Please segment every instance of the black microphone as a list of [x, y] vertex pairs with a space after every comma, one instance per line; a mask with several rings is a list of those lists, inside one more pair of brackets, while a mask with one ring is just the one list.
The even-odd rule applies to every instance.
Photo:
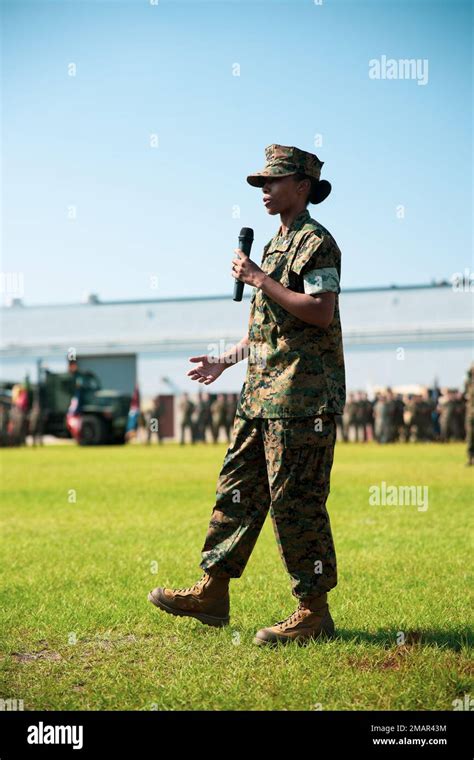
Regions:
[[[242, 228], [240, 232], [238, 240], [239, 240], [238, 248], [248, 257], [250, 253], [254, 237], [254, 233], [252, 228]], [[234, 288], [233, 301], [241, 301], [242, 299], [244, 285], [245, 283], [239, 280], [234, 280]]]

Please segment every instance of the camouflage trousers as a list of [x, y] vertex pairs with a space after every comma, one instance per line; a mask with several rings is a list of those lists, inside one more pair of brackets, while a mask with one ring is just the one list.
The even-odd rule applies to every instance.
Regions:
[[216, 498], [203, 548], [200, 566], [203, 570], [223, 576], [240, 577], [248, 561], [269, 510], [281, 558], [291, 580], [292, 594], [297, 598], [325, 593], [337, 585], [336, 556], [326, 502], [330, 489], [330, 478], [336, 438], [336, 423], [333, 415], [271, 419], [261, 418], [247, 418], [236, 414], [231, 441], [218, 478]]

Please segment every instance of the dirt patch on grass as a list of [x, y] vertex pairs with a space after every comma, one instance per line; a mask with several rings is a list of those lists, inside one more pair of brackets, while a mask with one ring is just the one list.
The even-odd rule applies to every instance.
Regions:
[[366, 671], [379, 670], [383, 671], [390, 670], [400, 670], [405, 664], [412, 650], [409, 646], [403, 645], [384, 654], [382, 658], [364, 656], [359, 658], [352, 656], [348, 658], [348, 662], [349, 666], [357, 670]]
[[[141, 635], [129, 634], [115, 637], [100, 635], [90, 637], [79, 637], [75, 643], [66, 644], [68, 653], [78, 647], [81, 651], [81, 656], [85, 657], [93, 655], [99, 650], [109, 650], [136, 645], [142, 643], [146, 640], [154, 637], [153, 633], [148, 633]], [[64, 660], [66, 655], [52, 649], [46, 640], [42, 640], [37, 643], [43, 647], [35, 651], [27, 651], [23, 652], [15, 651], [10, 653], [11, 658], [17, 662], [24, 663], [41, 660], [58, 661]]]
[[89, 638], [81, 638], [76, 642], [79, 644], [93, 644], [100, 648], [109, 649], [116, 647], [125, 646], [136, 643], [141, 639], [133, 634], [126, 635], [113, 638], [106, 636], [97, 636]]
[[99, 648], [107, 650], [118, 647], [125, 647], [130, 645], [137, 644], [154, 637], [153, 633], [147, 633], [142, 635], [129, 634], [115, 637], [110, 636], [98, 635], [91, 637], [82, 637], [77, 640], [77, 645], [88, 645], [92, 644]]
[[11, 656], [15, 661], [20, 662], [29, 662], [39, 660], [48, 660], [59, 661], [63, 659], [60, 653], [45, 648], [35, 652], [12, 652]]

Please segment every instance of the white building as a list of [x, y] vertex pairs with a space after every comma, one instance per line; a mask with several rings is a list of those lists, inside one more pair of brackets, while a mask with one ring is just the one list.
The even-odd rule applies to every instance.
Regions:
[[[239, 392], [245, 375], [246, 360], [230, 368], [210, 387], [191, 380], [186, 374], [192, 366], [189, 356], [219, 352], [240, 340], [248, 326], [250, 288], [246, 288], [243, 302], [233, 302], [231, 295], [100, 303], [96, 299], [84, 304], [29, 306], [19, 303], [1, 310], [1, 337], [0, 348], [2, 380], [23, 380], [27, 371], [32, 381], [36, 381], [36, 365], [38, 358], [52, 370], [65, 370], [67, 350], [74, 348], [83, 366], [97, 371], [105, 387], [131, 392], [137, 379], [143, 399], [159, 393], [205, 390], [212, 392]], [[472, 294], [468, 288], [458, 289], [447, 283], [440, 284], [343, 290], [339, 298], [345, 350], [347, 390], [370, 389], [373, 385], [437, 384], [461, 387], [473, 355], [473, 323]]]

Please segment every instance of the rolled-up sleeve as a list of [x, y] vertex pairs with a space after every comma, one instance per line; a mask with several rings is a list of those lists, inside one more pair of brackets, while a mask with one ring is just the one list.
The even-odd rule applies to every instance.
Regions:
[[305, 293], [312, 295], [328, 292], [340, 293], [340, 278], [341, 252], [334, 239], [328, 234], [311, 234], [304, 242], [297, 254], [291, 268], [301, 279], [303, 289]]
[[304, 292], [311, 295], [326, 292], [331, 292], [340, 293], [340, 284], [338, 272], [335, 267], [326, 267], [322, 268], [317, 268], [306, 272], [303, 276]]

